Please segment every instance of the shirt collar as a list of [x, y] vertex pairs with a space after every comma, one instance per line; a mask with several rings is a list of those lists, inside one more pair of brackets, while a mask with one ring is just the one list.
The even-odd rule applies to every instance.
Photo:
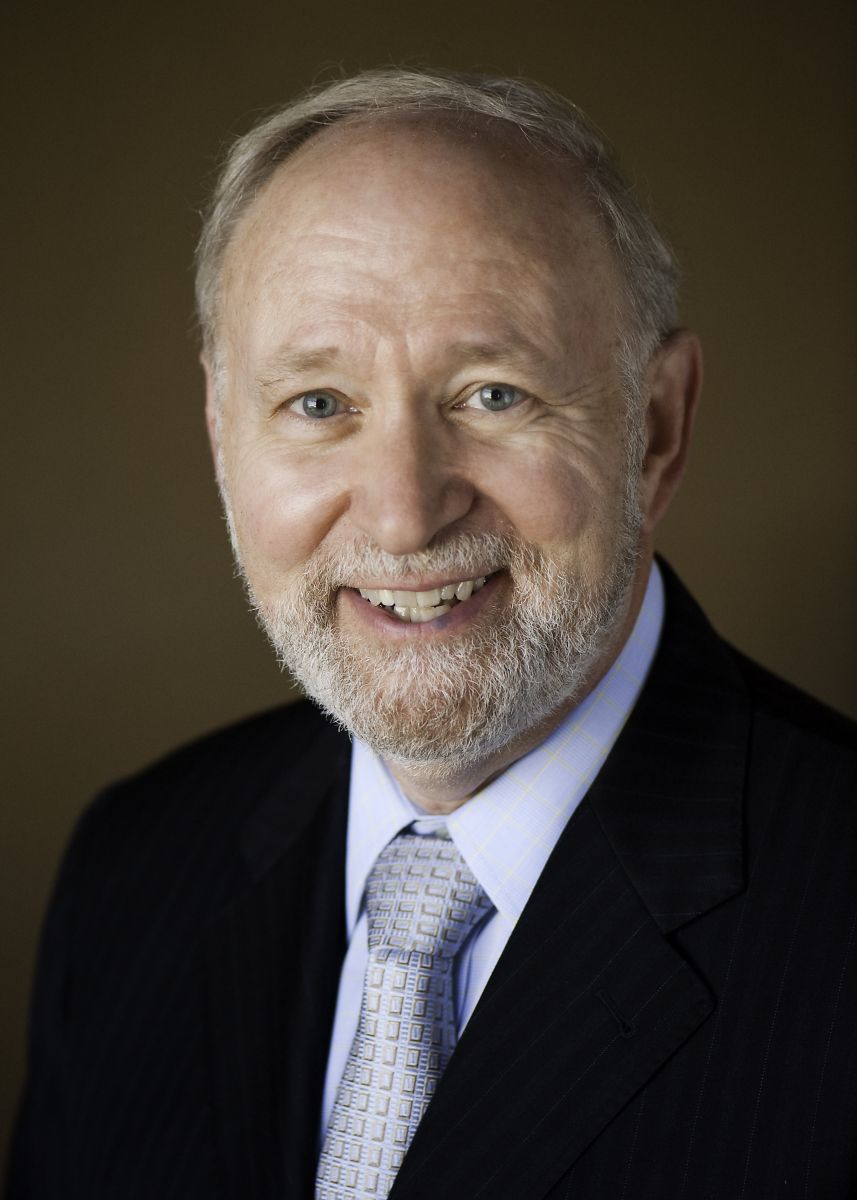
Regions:
[[654, 656], [663, 622], [664, 599], [662, 578], [656, 562], [651, 569], [644, 600], [631, 634], [604, 678], [541, 744], [515, 763], [451, 814], [443, 816], [428, 815], [403, 794], [382, 760], [361, 741], [355, 738], [351, 771], [347, 840], [346, 889], [346, 921], [349, 940], [359, 917], [366, 880], [379, 853], [402, 829], [418, 820], [417, 831], [428, 833], [437, 825], [445, 825], [461, 854], [500, 914], [515, 924], [562, 831], [606, 759], [636, 701]]

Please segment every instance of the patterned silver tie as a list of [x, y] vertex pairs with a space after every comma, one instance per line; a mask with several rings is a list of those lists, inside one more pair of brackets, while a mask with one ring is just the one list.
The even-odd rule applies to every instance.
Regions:
[[319, 1162], [315, 1200], [348, 1200], [386, 1197], [423, 1114], [457, 1042], [452, 960], [492, 905], [448, 836], [425, 836], [404, 832], [391, 841], [378, 857], [366, 885], [369, 955], [358, 1027], [340, 1083]]

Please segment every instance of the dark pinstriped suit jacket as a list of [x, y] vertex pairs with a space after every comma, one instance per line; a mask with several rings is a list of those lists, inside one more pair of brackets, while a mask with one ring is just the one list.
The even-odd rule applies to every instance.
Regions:
[[[857, 1103], [857, 764], [853, 726], [756, 668], [721, 642], [669, 572], [666, 629], [650, 679], [610, 758], [558, 843], [447, 1070], [391, 1193], [393, 1200], [725, 1200], [855, 1196]], [[31, 1068], [11, 1168], [10, 1200], [310, 1200], [326, 1053], [344, 944], [343, 870], [349, 743], [307, 704], [265, 715], [197, 743], [104, 795], [83, 819], [62, 869], [44, 938], [34, 1003]]]

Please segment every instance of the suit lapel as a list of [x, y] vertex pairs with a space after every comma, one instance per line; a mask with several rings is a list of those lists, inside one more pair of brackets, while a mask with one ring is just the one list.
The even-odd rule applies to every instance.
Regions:
[[248, 868], [246, 886], [211, 928], [205, 948], [212, 1080], [215, 1112], [229, 1196], [280, 1199], [311, 1194], [324, 1072], [345, 938], [344, 921], [344, 876], [349, 746], [345, 738], [325, 726], [261, 799], [245, 832], [242, 850]]
[[710, 1014], [716, 999], [664, 935], [739, 892], [743, 886], [741, 813], [744, 767], [749, 731], [748, 704], [731, 656], [667, 569], [667, 623], [650, 679], [609, 760], [561, 837], [469, 1023], [399, 1172], [390, 1200], [420, 1200], [442, 1194], [450, 1200], [519, 1200], [543, 1196], [620, 1110]]

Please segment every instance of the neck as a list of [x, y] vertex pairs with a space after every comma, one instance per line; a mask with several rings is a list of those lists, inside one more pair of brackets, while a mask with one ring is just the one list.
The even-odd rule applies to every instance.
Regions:
[[447, 764], [420, 763], [416, 764], [386, 760], [388, 767], [405, 795], [426, 812], [434, 814], [447, 814], [454, 811], [513, 764], [541, 743], [561, 722], [579, 701], [576, 697], [560, 709], [542, 724], [529, 730], [494, 754], [451, 774]]

